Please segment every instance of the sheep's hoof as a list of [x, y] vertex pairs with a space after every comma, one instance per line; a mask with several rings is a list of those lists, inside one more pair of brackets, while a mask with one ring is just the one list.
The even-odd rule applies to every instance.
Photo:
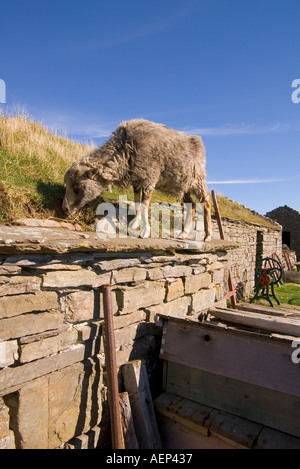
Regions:
[[140, 233], [139, 237], [143, 239], [149, 238], [150, 234], [150, 228], [146, 227], [142, 229]]
[[205, 237], [204, 241], [206, 242], [210, 242], [212, 240], [212, 236], [210, 235], [206, 237]]
[[178, 239], [186, 239], [189, 234], [190, 233], [187, 233], [183, 231], [182, 232], [178, 234], [179, 235], [175, 237]]

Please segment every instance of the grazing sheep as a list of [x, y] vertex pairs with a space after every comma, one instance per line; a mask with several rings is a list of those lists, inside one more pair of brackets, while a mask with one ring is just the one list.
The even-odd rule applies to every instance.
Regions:
[[[162, 125], [141, 119], [134, 119], [120, 124], [107, 142], [87, 156], [81, 159], [79, 163], [74, 162], [72, 166], [65, 174], [66, 192], [63, 203], [63, 210], [67, 213], [74, 213], [101, 194], [102, 190], [114, 185], [121, 187], [133, 186], [135, 203], [142, 201], [142, 210], [137, 210], [136, 216], [130, 227], [137, 229], [142, 218], [143, 226], [139, 237], [145, 238], [149, 236], [150, 230], [148, 219], [148, 209], [152, 193], [154, 188], [174, 196], [191, 206], [193, 194], [204, 206], [205, 241], [209, 241], [211, 237], [211, 220], [209, 196], [206, 184], [205, 159], [205, 150], [200, 137], [185, 134]], [[190, 231], [192, 219], [192, 211], [188, 209], [184, 225], [183, 238]]]

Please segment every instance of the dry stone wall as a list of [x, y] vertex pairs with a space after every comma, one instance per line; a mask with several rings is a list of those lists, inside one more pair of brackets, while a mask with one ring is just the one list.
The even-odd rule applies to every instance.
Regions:
[[157, 314], [188, 319], [198, 318], [217, 302], [225, 306], [224, 296], [227, 291], [229, 261], [239, 297], [248, 295], [253, 291], [255, 268], [262, 258], [275, 253], [281, 255], [281, 227], [266, 227], [223, 218], [223, 226], [227, 243], [218, 243], [219, 235], [217, 225], [213, 219], [215, 241], [201, 250], [183, 250], [181, 243], [171, 243], [166, 240], [123, 240], [106, 243], [94, 240], [90, 234], [74, 234], [52, 231], [48, 241], [47, 230], [40, 228], [29, 232], [19, 227], [1, 229], [0, 245], [0, 448], [83, 448], [104, 447], [108, 444], [109, 428], [105, 366], [102, 286], [111, 283], [117, 360], [119, 366], [133, 359], [144, 359], [153, 391], [161, 383], [159, 355], [162, 331], [156, 321]]
[[[276, 253], [280, 260], [282, 257], [282, 235], [281, 226], [274, 223], [274, 226], [265, 226], [231, 219], [223, 217], [222, 222], [225, 239], [236, 243], [239, 247], [228, 252], [228, 260], [230, 264], [238, 299], [249, 296], [253, 290], [255, 285], [255, 269], [259, 266], [262, 259]], [[214, 239], [219, 239], [219, 232], [216, 220], [213, 218], [212, 223]]]
[[[282, 225], [282, 229], [289, 238], [289, 248], [293, 251], [295, 251], [296, 258], [300, 259], [300, 215], [299, 211], [297, 211], [285, 205], [286, 206], [279, 207], [270, 212], [267, 213], [267, 216], [271, 218], [277, 222]], [[284, 241], [287, 242], [287, 240]]]
[[158, 374], [158, 358], [161, 336], [161, 330], [154, 320], [157, 314], [189, 318], [195, 318], [218, 301], [224, 305], [223, 297], [227, 287], [226, 277], [227, 253], [216, 246], [214, 252], [153, 253], [149, 252], [83, 252], [0, 255], [0, 449], [22, 448], [27, 449], [81, 448], [104, 447], [109, 433], [107, 420], [107, 391], [105, 383], [105, 358], [103, 342], [103, 300], [102, 285], [111, 283], [112, 287], [112, 299], [118, 366], [132, 359], [142, 359], [146, 363], [151, 385], [155, 385]]

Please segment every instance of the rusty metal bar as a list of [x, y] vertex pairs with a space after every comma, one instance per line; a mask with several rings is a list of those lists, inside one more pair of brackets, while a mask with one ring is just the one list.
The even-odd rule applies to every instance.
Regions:
[[115, 342], [113, 318], [111, 292], [111, 285], [103, 285], [104, 297], [103, 296], [104, 307], [105, 342], [105, 359], [107, 374], [107, 381], [110, 415], [111, 427], [112, 449], [124, 449], [124, 441], [122, 427], [121, 412], [119, 399], [118, 376]]
[[[225, 298], [229, 298], [230, 296], [232, 308], [236, 308], [237, 304], [236, 295], [233, 280], [230, 266], [228, 266], [228, 281], [229, 291], [226, 295]], [[220, 235], [221, 240], [225, 240], [225, 237], [222, 222], [220, 213], [216, 196], [214, 189], [211, 192], [215, 211], [215, 215], [216, 217]]]

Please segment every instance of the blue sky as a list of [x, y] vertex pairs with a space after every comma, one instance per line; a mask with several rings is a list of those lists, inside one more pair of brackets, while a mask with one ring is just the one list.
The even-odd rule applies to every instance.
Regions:
[[298, 97], [297, 88], [292, 88], [293, 81], [300, 78], [300, 0], [83, 0], [0, 0], [0, 78], [6, 83], [6, 105], [0, 105], [10, 111], [25, 108], [30, 115], [50, 128], [80, 141], [91, 140], [96, 144], [102, 144], [122, 120], [142, 117], [187, 132], [201, 135], [206, 148], [207, 166], [207, 179], [212, 189], [262, 214], [279, 206], [286, 205], [300, 211], [300, 103], [292, 102], [292, 92]]

